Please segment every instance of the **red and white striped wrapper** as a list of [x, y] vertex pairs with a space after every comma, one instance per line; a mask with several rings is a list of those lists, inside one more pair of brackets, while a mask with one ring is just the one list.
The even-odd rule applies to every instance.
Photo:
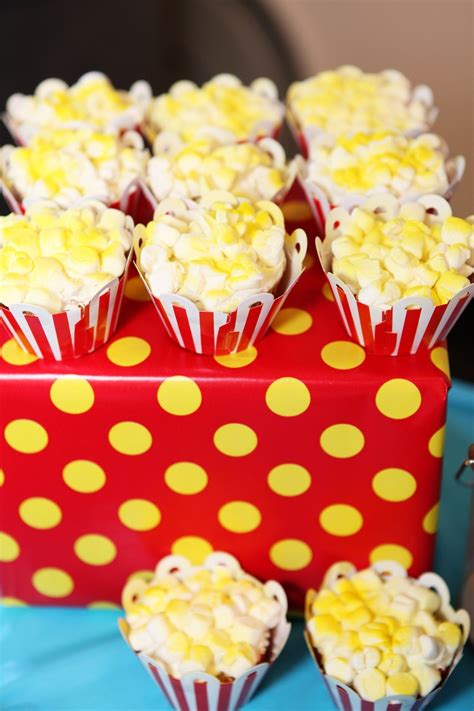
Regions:
[[[272, 632], [269, 661], [259, 663], [231, 682], [223, 682], [208, 674], [201, 672], [188, 672], [179, 679], [169, 675], [161, 665], [144, 653], [137, 653], [132, 650], [166, 698], [176, 711], [236, 711], [249, 701], [257, 689], [270, 667], [280, 654], [286, 644], [292, 627], [286, 619], [287, 609], [287, 599], [282, 586], [274, 581], [269, 581], [263, 585], [266, 592], [277, 599], [282, 607], [282, 618]], [[215, 552], [206, 558], [202, 567], [212, 570], [218, 567], [228, 567], [238, 578], [245, 575], [236, 559], [228, 554], [220, 552]], [[168, 556], [158, 563], [156, 570], [164, 573], [179, 574], [181, 567], [186, 570], [192, 567], [188, 561], [179, 556]], [[120, 632], [131, 650], [127, 637], [129, 629], [125, 619], [119, 619], [118, 623]]]
[[[330, 211], [336, 207], [342, 207], [346, 209], [350, 212], [355, 206], [360, 206], [367, 200], [368, 196], [361, 194], [347, 194], [335, 204], [330, 202], [324, 190], [307, 177], [307, 171], [305, 166], [300, 162], [300, 171], [299, 180], [313, 213], [318, 229], [320, 235], [325, 236], [325, 223], [329, 216]], [[464, 174], [466, 162], [464, 156], [457, 156], [446, 161], [445, 166], [449, 181], [448, 188], [442, 196], [446, 199], [450, 200], [455, 189], [461, 180]], [[417, 201], [421, 194], [408, 194], [399, 197], [400, 204]]]
[[[291, 103], [287, 98], [287, 103], [286, 118], [292, 134], [301, 152], [306, 159], [309, 155], [311, 142], [315, 141], [327, 143], [331, 141], [334, 137], [330, 132], [327, 132], [315, 126], [302, 126], [291, 108]], [[431, 88], [426, 85], [419, 85], [413, 88], [410, 101], [417, 100], [424, 104], [427, 110], [426, 123], [424, 127], [404, 132], [407, 137], [415, 137], [430, 130], [430, 127], [434, 124], [440, 110], [434, 104], [434, 97]]]
[[[450, 604], [450, 596], [449, 591], [444, 580], [434, 573], [429, 572], [420, 576], [415, 582], [436, 591], [442, 599], [442, 605], [440, 609], [441, 616], [445, 619], [461, 625], [463, 638], [450, 666], [444, 673], [440, 684], [425, 697], [417, 697], [405, 695], [392, 695], [373, 701], [363, 700], [356, 691], [342, 682], [326, 674], [321, 666], [317, 651], [312, 642], [310, 633], [306, 629], [304, 635], [306, 643], [317, 670], [323, 681], [333, 702], [340, 711], [420, 711], [428, 706], [431, 701], [436, 697], [459, 662], [462, 658], [464, 646], [469, 636], [470, 622], [468, 613], [464, 610], [454, 611]], [[372, 566], [377, 572], [406, 577], [406, 570], [393, 561], [381, 561]], [[305, 612], [305, 620], [309, 620], [312, 603], [317, 593], [313, 590], [309, 590], [306, 595]], [[348, 566], [353, 568], [353, 574], [357, 570], [348, 563], [335, 564], [328, 572], [337, 571], [338, 566], [344, 566], [344, 577], [350, 577], [347, 573]]]
[[23, 350], [44, 359], [59, 361], [82, 356], [94, 351], [108, 341], [116, 330], [127, 276], [132, 254], [130, 249], [123, 276], [114, 279], [103, 287], [88, 304], [52, 314], [37, 305], [17, 304], [7, 307], [0, 305], [0, 318], [9, 333]]
[[286, 247], [287, 265], [276, 295], [269, 293], [258, 294], [247, 298], [231, 313], [204, 311], [199, 309], [191, 300], [176, 294], [164, 294], [157, 296], [152, 293], [145, 276], [137, 264], [137, 269], [144, 282], [161, 320], [169, 336], [182, 347], [198, 354], [213, 355], [224, 355], [233, 354], [247, 349], [259, 339], [263, 337], [303, 272], [303, 263], [307, 248], [306, 234], [300, 229], [296, 242], [290, 247]]
[[[324, 241], [316, 237], [316, 248], [321, 266], [326, 276], [344, 325], [349, 336], [371, 353], [378, 355], [389, 355], [393, 356], [413, 354], [422, 349], [430, 349], [445, 339], [474, 296], [474, 282], [468, 285], [449, 300], [446, 304], [435, 306], [430, 299], [421, 297], [409, 297], [399, 300], [391, 308], [385, 309], [360, 303], [349, 287], [329, 270], [332, 261], [331, 244], [337, 235], [332, 233], [331, 220], [338, 218], [335, 210], [334, 217], [329, 216], [327, 222], [328, 234]], [[431, 202], [436, 210], [441, 200], [449, 208], [449, 204], [439, 196], [424, 196], [418, 200], [429, 210]]]

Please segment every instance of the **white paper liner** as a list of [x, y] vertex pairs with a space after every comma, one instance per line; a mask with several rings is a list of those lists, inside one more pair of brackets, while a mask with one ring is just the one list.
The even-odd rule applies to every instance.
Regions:
[[[307, 177], [307, 167], [300, 163], [300, 171], [299, 180], [312, 211], [320, 235], [325, 236], [325, 224], [331, 210], [338, 206], [350, 211], [357, 206], [361, 206], [367, 199], [367, 195], [352, 193], [348, 193], [340, 198], [337, 203], [331, 203], [323, 189]], [[441, 196], [448, 200], [452, 198], [454, 190], [461, 180], [464, 174], [466, 162], [464, 156], [457, 156], [446, 161], [445, 166], [449, 181], [448, 189]], [[401, 204], [417, 201], [421, 193], [407, 193], [397, 198]], [[381, 191], [379, 195], [386, 195], [389, 191]], [[377, 198], [379, 194], [375, 193], [371, 198]]]
[[258, 294], [247, 298], [231, 313], [204, 311], [199, 309], [191, 300], [176, 294], [162, 294], [157, 296], [152, 293], [145, 277], [137, 263], [137, 269], [154, 304], [157, 312], [169, 336], [182, 347], [198, 354], [215, 355], [223, 355], [232, 354], [247, 349], [265, 334], [303, 272], [303, 264], [307, 248], [307, 239], [303, 230], [297, 230], [297, 240], [285, 241], [285, 249], [287, 260], [285, 271], [279, 285], [277, 294], [267, 293]]
[[[256, 665], [232, 682], [222, 682], [211, 675], [200, 672], [188, 672], [179, 679], [174, 678], [165, 671], [164, 667], [143, 653], [135, 653], [127, 641], [128, 625], [124, 619], [119, 619], [119, 629], [127, 644], [176, 711], [235, 711], [248, 702], [257, 689], [271, 665], [280, 654], [288, 639], [292, 627], [286, 619], [287, 609], [287, 599], [282, 587], [274, 581], [268, 581], [264, 586], [266, 591], [280, 602], [282, 609], [281, 620], [273, 630], [269, 660]], [[221, 567], [229, 568], [237, 580], [243, 576], [250, 577], [241, 568], [237, 560], [230, 554], [215, 552], [208, 556], [202, 566], [192, 566], [188, 560], [179, 556], [167, 556], [158, 563], [156, 570], [157, 575], [168, 573], [176, 575], [179, 580], [181, 574], [190, 570], [206, 569], [211, 570]], [[137, 581], [138, 590], [142, 581]]]
[[[319, 662], [317, 652], [312, 642], [309, 632], [305, 630], [304, 635], [309, 651], [334, 703], [340, 711], [420, 711], [428, 706], [441, 690], [462, 657], [464, 646], [469, 636], [470, 626], [469, 614], [464, 610], [454, 610], [450, 603], [450, 594], [446, 584], [442, 578], [433, 572], [428, 572], [421, 575], [415, 582], [428, 588], [435, 590], [442, 600], [440, 612], [443, 619], [461, 625], [463, 638], [450, 666], [443, 674], [442, 682], [425, 697], [418, 697], [406, 695], [393, 695], [382, 698], [374, 702], [362, 699], [353, 688], [326, 674]], [[333, 564], [327, 572], [320, 587], [326, 587], [327, 583], [340, 577], [349, 578], [357, 572], [355, 566], [347, 562]], [[370, 566], [378, 573], [388, 578], [394, 575], [398, 577], [408, 577], [406, 570], [399, 564], [393, 561], [381, 561]], [[312, 602], [317, 594], [315, 590], [308, 590], [306, 595], [305, 608], [305, 619], [307, 623], [310, 618]]]
[[[33, 354], [42, 359], [59, 361], [82, 356], [94, 351], [108, 341], [114, 333], [118, 323], [124, 290], [133, 252], [131, 248], [128, 254], [124, 272], [120, 278], [115, 278], [103, 286], [89, 303], [52, 314], [42, 307], [26, 304], [15, 304], [7, 307], [0, 304], [0, 320], [23, 351]], [[133, 231], [133, 223], [127, 227]]]
[[[347, 285], [329, 271], [332, 260], [331, 243], [338, 236], [334, 227], [346, 214], [343, 208], [336, 208], [328, 216], [326, 223], [326, 237], [323, 241], [316, 237], [316, 248], [321, 266], [327, 278], [342, 320], [348, 335], [371, 353], [392, 356], [413, 354], [422, 349], [430, 349], [445, 339], [474, 296], [474, 284], [470, 284], [455, 295], [444, 305], [435, 306], [430, 299], [421, 297], [409, 297], [399, 300], [390, 308], [385, 310], [377, 306], [370, 306], [360, 303]], [[416, 199], [428, 210], [434, 211], [431, 219], [435, 220], [439, 210], [446, 210], [448, 215], [452, 213], [448, 203], [438, 195], [426, 195]], [[374, 196], [361, 207], [375, 211], [378, 206], [390, 205], [390, 209], [395, 210], [394, 205], [401, 205], [394, 197], [385, 194], [380, 196]], [[399, 213], [397, 208], [393, 216]], [[370, 201], [370, 208], [366, 207]]]

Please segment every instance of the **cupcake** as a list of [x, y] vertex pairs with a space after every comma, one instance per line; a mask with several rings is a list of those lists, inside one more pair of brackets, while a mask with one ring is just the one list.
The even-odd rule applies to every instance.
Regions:
[[[204, 196], [199, 203], [171, 198], [162, 201], [155, 212], [154, 219], [146, 226], [138, 224], [134, 232], [138, 268], [141, 273], [167, 329], [181, 345], [197, 352], [212, 353], [226, 353], [244, 349], [266, 330], [302, 271], [302, 264], [306, 251], [306, 236], [302, 229], [286, 236], [283, 215], [278, 205], [268, 201], [250, 202], [226, 192], [214, 191]], [[179, 308], [182, 323], [176, 320], [175, 307]]]
[[93, 129], [87, 127], [78, 129], [54, 129], [42, 131], [34, 136], [27, 147], [4, 146], [0, 151], [0, 174], [7, 189], [24, 209], [40, 200], [53, 200], [62, 208], [72, 207], [83, 198], [93, 198], [110, 205], [119, 202], [144, 173], [149, 156], [140, 134], [129, 130], [121, 136], [97, 132]]
[[207, 557], [202, 566], [192, 566], [187, 559], [176, 556], [164, 557], [157, 566], [153, 578], [148, 582], [132, 579], [126, 585], [121, 596], [126, 618], [120, 621], [120, 628], [128, 644], [159, 685], [175, 708], [181, 709], [180, 700], [184, 698], [193, 709], [198, 699], [206, 698], [208, 711], [227, 709], [231, 696], [239, 701], [236, 708], [249, 699], [268, 668], [284, 647], [291, 628], [286, 619], [287, 601], [282, 587], [273, 581], [263, 584], [242, 570], [237, 560], [228, 554], [216, 552]]
[[264, 138], [257, 144], [250, 143], [224, 144], [215, 137], [207, 136], [186, 142], [176, 135], [165, 131], [157, 136], [154, 145], [154, 157], [148, 162], [146, 182], [156, 200], [160, 201], [168, 197], [187, 198], [197, 200], [207, 193], [214, 190], [227, 190], [239, 197], [243, 197], [252, 201], [265, 200], [278, 200], [278, 196], [287, 191], [294, 178], [294, 171], [286, 167], [286, 158], [284, 150], [278, 142], [270, 138]]
[[152, 141], [160, 131], [171, 131], [177, 134], [186, 142], [201, 136], [209, 129], [220, 129], [221, 135], [229, 143], [256, 139], [260, 137], [277, 135], [283, 120], [284, 109], [278, 100], [277, 88], [271, 80], [262, 78], [254, 80], [249, 87], [244, 86], [238, 78], [230, 74], [219, 74], [200, 87], [189, 81], [180, 81], [171, 86], [169, 92], [154, 99], [148, 109], [145, 123], [147, 136]]
[[361, 203], [369, 196], [385, 193], [393, 194], [402, 202], [411, 201], [424, 194], [437, 194], [449, 198], [456, 184], [461, 180], [464, 170], [464, 158], [447, 159], [448, 150], [443, 140], [435, 134], [422, 134], [414, 138], [382, 132], [370, 135], [359, 133], [350, 137], [338, 136], [331, 147], [314, 141], [310, 145], [310, 155], [307, 163], [305, 187], [316, 217], [321, 223], [333, 206], [350, 208]]
[[306, 640], [315, 661], [338, 707], [345, 711], [361, 708], [361, 698], [367, 711], [379, 707], [376, 702], [383, 699], [380, 706], [401, 703], [406, 710], [424, 707], [438, 691], [461, 658], [464, 645], [468, 637], [470, 624], [469, 617], [465, 610], [454, 611], [450, 604], [449, 592], [444, 581], [433, 573], [426, 573], [416, 580], [407, 576], [405, 569], [392, 561], [383, 561], [359, 572], [348, 562], [337, 563], [329, 569], [318, 592], [309, 590], [306, 601]]
[[60, 210], [55, 203], [37, 202], [23, 215], [12, 214], [0, 217], [0, 306], [4, 322], [22, 347], [40, 357], [53, 358], [57, 360], [90, 352], [107, 340], [114, 333], [131, 253], [133, 221], [118, 210], [106, 208], [103, 204], [91, 201], [76, 209]]
[[287, 96], [288, 116], [290, 124], [297, 135], [302, 150], [306, 152], [308, 142], [313, 139], [331, 146], [337, 136], [351, 136], [358, 133], [371, 134], [383, 131], [413, 135], [429, 130], [438, 112], [434, 109], [432, 91], [426, 86], [412, 87], [409, 80], [397, 70], [386, 70], [379, 73], [366, 73], [354, 66], [343, 66], [335, 70], [324, 71], [303, 81], [293, 83], [289, 88]]
[[146, 109], [152, 97], [150, 85], [143, 81], [136, 81], [128, 92], [115, 89], [109, 79], [101, 72], [87, 72], [70, 88], [63, 80], [53, 78], [45, 80], [38, 85], [33, 96], [14, 94], [8, 99], [4, 119], [8, 129], [17, 143], [26, 145], [39, 130], [62, 128], [76, 129], [90, 127], [97, 131], [122, 131], [139, 127], [143, 121]]
[[472, 283], [474, 238], [473, 217], [464, 220], [453, 216], [449, 203], [438, 195], [421, 196], [417, 201], [401, 205], [392, 194], [371, 197], [350, 213], [341, 207], [330, 211], [326, 224], [326, 237], [324, 241], [316, 239], [318, 254], [345, 325], [350, 335], [369, 350], [383, 354], [415, 353], [420, 347], [431, 347], [444, 338], [473, 296], [474, 288]]

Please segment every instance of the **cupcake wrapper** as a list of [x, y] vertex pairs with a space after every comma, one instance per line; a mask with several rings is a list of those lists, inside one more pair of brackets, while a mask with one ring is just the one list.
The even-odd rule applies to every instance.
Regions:
[[10, 334], [24, 351], [31, 353], [40, 358], [58, 361], [82, 356], [95, 350], [108, 341], [116, 329], [120, 312], [121, 304], [132, 252], [130, 250], [124, 273], [119, 279], [115, 279], [104, 286], [87, 305], [74, 307], [65, 311], [53, 314], [38, 306], [23, 304], [16, 304], [9, 307], [0, 306], [0, 318]]
[[[264, 585], [268, 592], [276, 597], [281, 603], [283, 612], [282, 619], [273, 631], [270, 661], [257, 664], [232, 682], [222, 682], [214, 677], [202, 672], [188, 672], [181, 679], [177, 679], [168, 674], [163, 667], [144, 653], [133, 652], [138, 658], [173, 708], [177, 711], [235, 711], [248, 702], [257, 689], [270, 667], [280, 654], [288, 639], [292, 626], [286, 621], [287, 603], [286, 595], [280, 585], [273, 581], [269, 581]], [[228, 567], [238, 574], [242, 572], [238, 561], [228, 554], [217, 552], [208, 556], [204, 563], [205, 568], [214, 569], [218, 566]], [[181, 569], [185, 570], [190, 567], [190, 562], [179, 556], [168, 556], [158, 563], [157, 570], [163, 573], [175, 573]], [[120, 632], [131, 650], [127, 637], [127, 623], [121, 618], [118, 623]]]
[[287, 253], [287, 267], [279, 287], [278, 296], [268, 292], [246, 298], [232, 313], [202, 311], [190, 300], [182, 296], [174, 294], [153, 295], [144, 276], [137, 267], [162, 322], [169, 336], [182, 347], [195, 353], [209, 355], [224, 355], [231, 354], [247, 349], [263, 336], [299, 279], [303, 271], [302, 263], [306, 254], [306, 238], [301, 236]]
[[[405, 695], [394, 695], [385, 697], [373, 702], [361, 698], [353, 688], [326, 674], [321, 667], [309, 633], [305, 630], [304, 635], [306, 643], [317, 670], [325, 684], [329, 694], [337, 708], [341, 711], [420, 711], [428, 706], [431, 701], [436, 697], [459, 662], [462, 658], [464, 645], [468, 639], [470, 626], [469, 616], [465, 610], [454, 611], [450, 603], [450, 596], [449, 591], [444, 580], [434, 573], [428, 572], [420, 576], [417, 581], [421, 585], [434, 590], [440, 595], [442, 601], [441, 612], [446, 619], [461, 625], [463, 632], [463, 640], [456, 654], [441, 683], [426, 696], [421, 698]], [[381, 561], [372, 566], [378, 573], [385, 573], [389, 575], [406, 576], [406, 570], [393, 561]], [[326, 580], [332, 576], [337, 577], [350, 575], [356, 572], [356, 568], [348, 563], [336, 563], [328, 571], [323, 582], [323, 587]], [[309, 619], [312, 602], [316, 594], [314, 590], [308, 590], [306, 598], [305, 620]]]
[[[355, 207], [363, 204], [367, 199], [369, 195], [355, 194], [348, 194], [338, 201], [337, 205], [330, 203], [327, 196], [323, 190], [306, 177], [300, 170], [299, 180], [313, 213], [318, 229], [320, 235], [325, 236], [325, 223], [331, 210], [337, 206], [342, 207], [350, 211]], [[448, 187], [444, 194], [441, 196], [448, 200], [452, 197], [454, 190], [463, 177], [466, 163], [464, 156], [458, 156], [446, 162], [446, 170], [450, 180]], [[407, 194], [399, 198], [400, 204], [416, 201], [420, 197], [419, 193], [413, 194]]]

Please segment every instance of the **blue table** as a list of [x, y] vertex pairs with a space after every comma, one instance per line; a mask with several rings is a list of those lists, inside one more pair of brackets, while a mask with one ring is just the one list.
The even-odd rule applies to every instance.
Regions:
[[[56, 608], [0, 608], [0, 711], [163, 711], [169, 707], [121, 639], [115, 625], [119, 612]], [[439, 530], [436, 551], [435, 569], [446, 579], [456, 602], [462, 581], [469, 506], [466, 491], [454, 483], [453, 474], [474, 438], [474, 387], [455, 381], [449, 397], [446, 451]], [[295, 620], [289, 643], [265, 680], [257, 695], [246, 707], [251, 711], [325, 711], [334, 708], [322, 683], [317, 676], [302, 637], [302, 620]], [[452, 678], [430, 708], [448, 711], [472, 711], [474, 707], [474, 652], [469, 648]]]

